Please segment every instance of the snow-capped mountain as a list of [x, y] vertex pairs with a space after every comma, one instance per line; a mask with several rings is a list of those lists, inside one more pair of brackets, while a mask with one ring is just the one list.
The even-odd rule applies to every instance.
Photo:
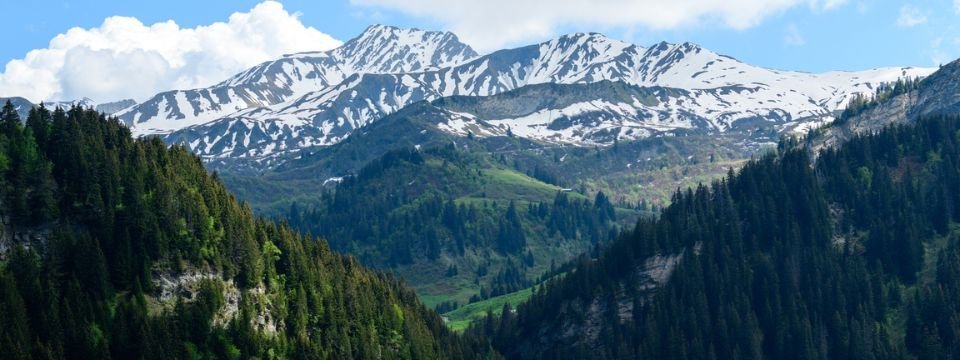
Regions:
[[283, 107], [283, 103], [311, 92], [320, 91], [337, 85], [359, 74], [418, 72], [453, 65], [477, 56], [476, 52], [449, 33], [375, 25], [368, 28], [359, 36], [330, 51], [290, 54], [276, 60], [262, 63], [216, 85], [202, 89], [163, 92], [134, 107], [119, 113], [118, 117], [132, 128], [136, 135], [162, 134], [219, 119], [238, 112], [254, 113], [272, 106]]
[[[42, 102], [43, 106], [48, 109], [52, 110], [58, 107], [68, 109], [73, 106], [78, 106], [86, 108], [91, 108], [99, 112], [108, 114], [112, 114], [137, 104], [134, 100], [128, 99], [104, 103], [98, 103], [91, 99], [87, 98], [83, 98], [78, 100], [64, 101], [46, 101]], [[8, 98], [0, 98], [0, 102], [5, 102], [9, 99], [16, 108], [22, 119], [26, 119], [31, 108], [40, 106], [40, 104], [34, 103], [25, 98], [19, 97], [12, 97]]]
[[[552, 139], [573, 144], [610, 144], [610, 138], [584, 136], [594, 131], [556, 132], [545, 125], [563, 118], [584, 117], [593, 114], [648, 123], [647, 130], [658, 128], [704, 127], [723, 132], [742, 119], [766, 119], [781, 123], [783, 131], [801, 131], [828, 121], [857, 93], [872, 93], [879, 83], [929, 74], [934, 69], [914, 68], [888, 68], [854, 72], [833, 72], [818, 74], [772, 70], [753, 66], [689, 43], [678, 44], [660, 43], [648, 48], [615, 40], [596, 33], [581, 33], [563, 36], [543, 43], [478, 56], [452, 34], [374, 26], [340, 48], [326, 52], [291, 55], [253, 68], [209, 89], [166, 92], [119, 115], [139, 134], [163, 134], [168, 141], [184, 143], [206, 159], [267, 159], [315, 146], [328, 146], [340, 142], [357, 129], [416, 102], [451, 96], [487, 96], [542, 83], [579, 84], [608, 80], [633, 85], [684, 90], [683, 94], [657, 103], [657, 107], [590, 99], [564, 107], [502, 119], [483, 119], [489, 123], [517, 129], [516, 134], [538, 140]], [[464, 132], [452, 123], [447, 128], [452, 133]], [[635, 131], [636, 137], [650, 136], [651, 131]]]

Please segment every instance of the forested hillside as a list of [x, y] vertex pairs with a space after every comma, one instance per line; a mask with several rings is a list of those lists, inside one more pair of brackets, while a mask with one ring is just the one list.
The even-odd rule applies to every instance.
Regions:
[[960, 287], [960, 152], [960, 119], [950, 116], [923, 119], [914, 126], [896, 126], [874, 135], [854, 137], [840, 149], [826, 150], [813, 166], [807, 152], [786, 140], [777, 153], [751, 161], [737, 174], [707, 186], [678, 192], [658, 220], [643, 220], [594, 259], [583, 257], [561, 279], [551, 280], [515, 312], [504, 311], [471, 328], [467, 333], [486, 338], [508, 358], [542, 358], [799, 359], [846, 358], [895, 359], [943, 359], [960, 357], [960, 308], [956, 301]]
[[332, 191], [322, 193], [317, 200], [308, 198], [292, 204], [283, 216], [293, 227], [328, 238], [333, 249], [356, 255], [364, 264], [392, 271], [404, 277], [429, 305], [442, 305], [442, 310], [527, 288], [542, 274], [599, 244], [604, 243], [615, 235], [619, 225], [632, 224], [642, 212], [636, 205], [614, 204], [603, 192], [590, 197], [550, 183], [556, 177], [544, 171], [517, 172], [506, 160], [459, 150], [452, 145], [438, 148], [419, 150], [414, 148], [393, 151], [367, 165], [354, 176], [347, 177]]
[[366, 270], [353, 259], [331, 251], [326, 242], [303, 236], [284, 225], [252, 216], [251, 208], [234, 200], [215, 175], [209, 175], [198, 158], [180, 146], [168, 147], [157, 138], [134, 140], [126, 127], [93, 111], [76, 108], [61, 110], [33, 109], [24, 123], [9, 102], [0, 115], [0, 291], [0, 357], [14, 359], [41, 358], [335, 358], [495, 358], [487, 349], [450, 333], [438, 315], [421, 305], [415, 294], [391, 277]]

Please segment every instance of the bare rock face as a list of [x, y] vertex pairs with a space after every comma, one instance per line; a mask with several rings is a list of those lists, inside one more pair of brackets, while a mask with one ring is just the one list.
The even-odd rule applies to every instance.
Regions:
[[42, 250], [46, 244], [53, 226], [51, 225], [19, 229], [13, 229], [9, 215], [0, 215], [0, 260], [5, 259], [7, 253], [17, 246], [21, 246], [28, 249], [32, 249]]
[[10, 250], [13, 245], [12, 234], [9, 230], [9, 216], [5, 216], [0, 217], [0, 259], [3, 259], [6, 253]]
[[223, 292], [224, 304], [216, 313], [213, 319], [213, 325], [218, 327], [225, 328], [239, 315], [240, 304], [245, 298], [252, 303], [255, 310], [255, 315], [251, 320], [251, 325], [263, 333], [269, 335], [274, 335], [286, 325], [274, 315], [274, 307], [265, 284], [260, 284], [256, 287], [244, 290], [238, 288], [232, 279], [224, 280], [222, 272], [205, 269], [191, 268], [177, 273], [157, 270], [154, 280], [154, 284], [158, 290], [153, 299], [158, 305], [155, 309], [159, 311], [172, 311], [179, 301], [188, 302], [196, 302], [203, 282], [208, 281], [220, 282]]
[[919, 95], [919, 89], [894, 97], [883, 103], [849, 119], [843, 123], [827, 127], [811, 144], [811, 149], [815, 154], [827, 148], [833, 148], [860, 134], [867, 134], [879, 131], [888, 126], [909, 122], [911, 118], [910, 113], [917, 103]]
[[202, 280], [218, 280], [222, 279], [222, 273], [206, 270], [194, 269], [190, 269], [178, 274], [166, 273], [156, 276], [154, 282], [159, 290], [157, 298], [160, 303], [172, 306], [178, 298], [188, 301], [196, 300]]
[[909, 116], [917, 116], [938, 114], [945, 113], [956, 113], [960, 112], [960, 60], [957, 60], [942, 67], [923, 81], [919, 90], [919, 94], [914, 105], [907, 114]]

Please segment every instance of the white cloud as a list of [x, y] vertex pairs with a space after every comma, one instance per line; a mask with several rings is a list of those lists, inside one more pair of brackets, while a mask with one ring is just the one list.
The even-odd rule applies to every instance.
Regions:
[[736, 29], [745, 29], [758, 25], [764, 18], [804, 4], [817, 11], [831, 10], [847, 2], [847, 0], [596, 0], [589, 1], [577, 0], [350, 0], [353, 5], [384, 8], [438, 21], [459, 35], [468, 43], [482, 50], [491, 50], [506, 45], [553, 35], [559, 27], [567, 25], [590, 27], [628, 27], [637, 26], [656, 30], [675, 29], [705, 22], [710, 24]]
[[960, 14], [960, 0], [953, 0], [953, 6], [955, 13]]
[[784, 41], [787, 45], [796, 46], [801, 46], [805, 44], [806, 40], [800, 31], [798, 27], [794, 24], [789, 24], [786, 29], [786, 33], [784, 37]]
[[298, 15], [287, 12], [279, 2], [265, 1], [249, 11], [231, 14], [228, 21], [192, 28], [182, 28], [171, 20], [146, 26], [135, 18], [117, 16], [106, 18], [99, 27], [89, 29], [73, 28], [53, 38], [47, 47], [30, 51], [24, 58], [9, 61], [0, 77], [0, 96], [23, 96], [33, 101], [50, 100], [67, 100], [88, 97], [101, 102], [133, 97], [140, 100], [164, 90], [203, 87], [219, 82], [244, 69], [287, 53], [328, 49], [341, 45], [338, 40], [300, 22]]
[[897, 26], [904, 27], [912, 27], [926, 23], [928, 19], [925, 13], [921, 10], [913, 6], [905, 5], [900, 8], [899, 15], [896, 21]]

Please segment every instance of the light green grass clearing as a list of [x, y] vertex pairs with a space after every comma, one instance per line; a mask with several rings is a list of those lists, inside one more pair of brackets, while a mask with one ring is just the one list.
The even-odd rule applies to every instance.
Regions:
[[488, 311], [493, 312], [496, 316], [500, 314], [505, 303], [514, 308], [521, 303], [527, 300], [532, 294], [532, 288], [528, 288], [519, 291], [495, 297], [475, 303], [468, 304], [453, 311], [443, 314], [447, 326], [454, 331], [463, 331], [472, 322], [484, 318]]

